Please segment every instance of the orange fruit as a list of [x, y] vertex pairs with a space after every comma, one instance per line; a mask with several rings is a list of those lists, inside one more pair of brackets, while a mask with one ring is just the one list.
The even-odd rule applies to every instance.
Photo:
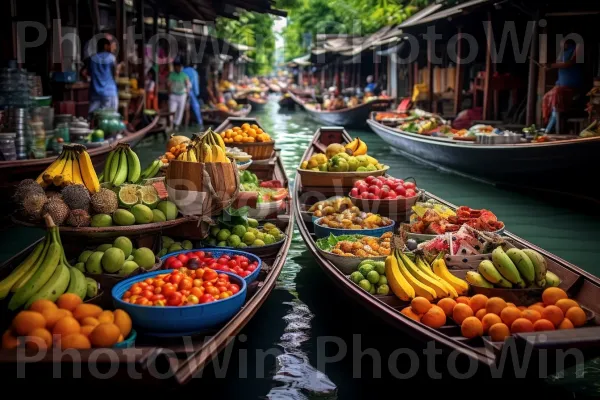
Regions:
[[517, 333], [532, 332], [534, 331], [533, 324], [531, 321], [525, 318], [517, 318], [512, 324], [510, 329], [512, 333]]
[[113, 312], [114, 316], [114, 324], [118, 326], [124, 338], [128, 337], [132, 329], [132, 321], [128, 313], [120, 309], [118, 309]]
[[85, 326], [90, 325], [95, 327], [96, 326], [100, 324], [99, 320], [97, 318], [91, 317], [85, 317], [87, 318], [83, 318], [80, 322], [81, 326]]
[[446, 315], [443, 309], [437, 306], [432, 306], [425, 314], [421, 316], [421, 322], [426, 325], [433, 328], [439, 328], [446, 324]]
[[80, 333], [89, 338], [89, 336], [96, 326], [94, 325], [83, 325], [81, 328]]
[[555, 330], [555, 327], [553, 323], [548, 320], [544, 319], [538, 319], [534, 324], [534, 331], [542, 331]]
[[573, 324], [568, 318], [564, 318], [558, 326], [557, 329], [561, 330], [568, 329], [573, 329], [575, 328]]
[[15, 317], [12, 322], [13, 329], [17, 336], [27, 336], [32, 331], [37, 328], [44, 328], [46, 324], [46, 320], [41, 313], [33, 311], [20, 311]]
[[77, 306], [73, 311], [73, 317], [79, 321], [87, 317], [92, 317], [96, 318], [103, 312], [102, 308], [96, 305], [84, 303]]
[[61, 335], [65, 336], [71, 334], [80, 332], [80, 324], [75, 318], [71, 317], [64, 317], [55, 323], [52, 333], [56, 335]]
[[43, 314], [44, 310], [48, 309], [51, 310], [56, 310], [57, 308], [56, 304], [55, 304], [51, 301], [47, 299], [38, 299], [32, 303], [28, 309], [28, 310], [33, 311], [35, 311], [41, 314]]
[[432, 306], [432, 304], [426, 298], [422, 297], [418, 296], [420, 297], [415, 297], [411, 302], [411, 307], [416, 314], [423, 314], [427, 312]]
[[[475, 315], [478, 319], [483, 320], [484, 316], [487, 315], [487, 312], [485, 308], [478, 310], [475, 314]], [[495, 315], [494, 313], [493, 315]]]
[[520, 309], [518, 310], [523, 311], [527, 309], [527, 307], [523, 306], [518, 306], [517, 309]]
[[514, 308], [518, 307], [513, 303], [511, 302], [507, 302], [507, 306], [510, 307], [516, 307]]
[[462, 303], [468, 305], [469, 305], [469, 297], [465, 296], [460, 296], [456, 298], [456, 302], [458, 303]]
[[47, 329], [43, 328], [37, 328], [30, 332], [25, 341], [26, 347], [28, 348], [37, 350], [44, 349], [51, 347], [52, 343], [52, 334]]
[[243, 138], [243, 136], [239, 134], [238, 134], [233, 138], [234, 142], [242, 142]]
[[474, 313], [482, 309], [485, 309], [488, 299], [488, 297], [482, 294], [476, 294], [469, 299], [469, 303], [468, 303], [472, 309]]
[[109, 310], [104, 310], [97, 318], [98, 322], [101, 323], [113, 323], [114, 321], [114, 317], [113, 312]]
[[587, 317], [585, 311], [579, 307], [570, 307], [565, 314], [565, 318], [567, 318], [576, 328], [585, 324], [587, 320]]
[[565, 315], [570, 308], [575, 307], [579, 307], [579, 304], [575, 301], [571, 299], [561, 299], [557, 301], [555, 305], [561, 309]]
[[507, 307], [507, 303], [502, 298], [496, 297], [491, 297], [493, 298], [489, 298], [486, 305], [486, 309], [488, 313], [493, 313], [497, 315], [500, 315], [501, 311], [506, 307]]
[[76, 349], [90, 349], [91, 345], [90, 340], [84, 334], [80, 333], [74, 333], [61, 337], [57, 345], [62, 349], [67, 349], [71, 348]]
[[542, 294], [542, 300], [545, 306], [551, 305], [555, 305], [559, 299], [568, 299], [568, 295], [563, 289], [556, 287], [551, 287], [545, 289]]
[[558, 307], [554, 305], [550, 305], [546, 307], [545, 307], [542, 313], [541, 312], [541, 317], [550, 321], [557, 327], [562, 321], [564, 317], [562, 310]]
[[18, 338], [14, 336], [11, 330], [9, 329], [10, 330], [6, 330], [2, 336], [2, 348], [5, 349], [13, 349], [19, 346], [20, 342]]
[[463, 336], [467, 338], [472, 338], [484, 335], [483, 334], [483, 327], [482, 323], [478, 318], [474, 317], [467, 317], [461, 325], [461, 332]]
[[535, 304], [528, 307], [529, 310], [534, 310], [540, 313], [540, 316], [543, 311], [545, 307], [541, 305], [537, 304]]
[[515, 307], [506, 307], [500, 312], [500, 317], [503, 323], [504, 323], [508, 326], [512, 326], [512, 324], [516, 319], [521, 318], [521, 311], [519, 310]]
[[123, 342], [124, 339], [122, 334], [120, 335], [119, 336], [117, 343], [119, 343]]
[[441, 309], [445, 311], [446, 316], [451, 316], [454, 306], [457, 304], [456, 301], [450, 298], [444, 298], [440, 300], [439, 300], [437, 304]]
[[405, 308], [401, 310], [401, 313], [406, 316], [416, 321], [420, 321], [421, 317], [413, 311], [411, 307], [405, 307]]
[[117, 343], [118, 339], [121, 334], [121, 332], [118, 326], [112, 323], [102, 323], [96, 326], [89, 336], [91, 344], [95, 347], [111, 347]]
[[534, 323], [534, 325], [537, 320], [541, 319], [541, 315], [538, 311], [529, 309], [527, 309], [523, 311], [522, 310], [521, 315], [522, 317], [527, 319]]
[[493, 341], [497, 342], [504, 341], [507, 336], [508, 338], [511, 334], [509, 328], [503, 323], [496, 323], [489, 328], [489, 334], [492, 340]]
[[71, 311], [75, 310], [76, 307], [83, 303], [82, 299], [77, 295], [73, 293], [64, 293], [57, 299], [56, 304], [58, 308], [65, 309]]
[[473, 311], [469, 305], [462, 303], [458, 303], [454, 308], [452, 316], [453, 320], [458, 324], [461, 325], [464, 320], [469, 317], [474, 316], [474, 315]]
[[492, 313], [489, 313], [484, 316], [482, 320], [483, 331], [484, 333], [488, 333], [490, 328], [494, 325], [502, 322], [501, 318], [497, 315]]
[[42, 314], [46, 321], [46, 326], [45, 326], [48, 330], [52, 330], [57, 321], [64, 317], [68, 316], [72, 316], [72, 313], [67, 310], [55, 308], [55, 310], [49, 309], [44, 310]]

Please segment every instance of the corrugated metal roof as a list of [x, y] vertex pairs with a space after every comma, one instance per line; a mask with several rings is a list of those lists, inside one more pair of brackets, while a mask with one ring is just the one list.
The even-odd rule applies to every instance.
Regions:
[[454, 15], [460, 14], [468, 9], [477, 7], [483, 5], [487, 3], [490, 3], [494, 0], [473, 0], [445, 9], [421, 19], [407, 24], [403, 24], [403, 27], [410, 27], [425, 24], [442, 19], [450, 17]]

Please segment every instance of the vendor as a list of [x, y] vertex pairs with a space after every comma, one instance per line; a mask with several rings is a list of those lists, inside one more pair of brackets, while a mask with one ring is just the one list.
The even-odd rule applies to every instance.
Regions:
[[327, 111], [333, 111], [347, 108], [345, 102], [338, 89], [334, 87], [334, 90], [331, 98], [330, 99], [327, 109]]
[[548, 120], [548, 124], [546, 128], [546, 133], [551, 133], [555, 128], [558, 133], [560, 130], [560, 126], [557, 127], [558, 121], [558, 113], [564, 112], [570, 109], [574, 99], [579, 95], [583, 85], [583, 73], [581, 63], [577, 62], [583, 55], [583, 48], [572, 39], [567, 39], [562, 42], [563, 49], [555, 63], [548, 65], [544, 65], [545, 69], [558, 69], [558, 79], [554, 88], [544, 95], [543, 102], [543, 114], [544, 120]]
[[175, 59], [173, 63], [173, 70], [168, 77], [167, 84], [169, 91], [169, 111], [175, 114], [173, 120], [175, 132], [177, 131], [181, 124], [189, 91], [191, 87], [189, 78], [182, 70], [182, 64], [179, 59]]
[[199, 76], [197, 71], [192, 65], [188, 65], [182, 70], [187, 76], [190, 82], [191, 89], [189, 95], [189, 100], [190, 108], [194, 114], [200, 128], [203, 128], [203, 120], [201, 115], [199, 99], [200, 94], [199, 83]]
[[90, 81], [90, 101], [89, 112], [90, 114], [99, 109], [108, 109], [117, 111], [119, 102], [117, 86], [114, 78], [118, 75], [118, 69], [116, 65], [116, 58], [113, 52], [113, 47], [108, 39], [104, 37], [98, 40], [97, 47], [97, 53], [90, 56], [86, 61], [83, 73], [89, 75]]
[[372, 74], [366, 77], [367, 84], [364, 90], [366, 92], [364, 93], [370, 92], [371, 94], [375, 92], [376, 87], [376, 83], [374, 83]]

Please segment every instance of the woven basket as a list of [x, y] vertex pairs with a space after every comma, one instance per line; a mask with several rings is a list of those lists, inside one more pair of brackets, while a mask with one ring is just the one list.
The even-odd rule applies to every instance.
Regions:
[[275, 141], [270, 142], [238, 143], [232, 143], [231, 146], [238, 148], [242, 151], [247, 153], [252, 156], [252, 160], [263, 160], [271, 158], [274, 151]]
[[298, 173], [301, 177], [303, 187], [317, 187], [340, 188], [351, 188], [356, 181], [367, 178], [369, 176], [384, 176], [389, 168], [390, 167], [386, 166], [383, 169], [375, 171], [355, 172], [357, 171], [347, 172], [329, 172], [313, 171], [302, 169], [297, 169]]

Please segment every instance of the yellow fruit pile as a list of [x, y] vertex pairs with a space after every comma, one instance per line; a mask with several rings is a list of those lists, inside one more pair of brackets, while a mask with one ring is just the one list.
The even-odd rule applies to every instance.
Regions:
[[57, 187], [63, 187], [74, 184], [80, 184], [85, 186], [92, 195], [100, 190], [100, 185], [99, 180], [86, 147], [80, 144], [73, 144], [71, 145], [65, 145], [60, 155], [36, 178], [36, 182], [45, 188], [52, 184]]
[[2, 348], [8, 349], [17, 348], [23, 341], [27, 348], [40, 350], [56, 346], [63, 349], [71, 348], [80, 349], [111, 347], [127, 338], [132, 328], [132, 322], [130, 316], [124, 311], [119, 309], [114, 311], [104, 310], [98, 305], [83, 303], [79, 296], [72, 293], [67, 293], [60, 296], [55, 303], [46, 299], [41, 299], [32, 303], [29, 309], [18, 313], [13, 320], [11, 328], [4, 332], [2, 339]]
[[223, 139], [225, 143], [243, 143], [264, 142], [268, 142], [272, 141], [270, 135], [265, 132], [255, 124], [244, 123], [241, 127], [236, 127], [228, 129], [220, 134]]

